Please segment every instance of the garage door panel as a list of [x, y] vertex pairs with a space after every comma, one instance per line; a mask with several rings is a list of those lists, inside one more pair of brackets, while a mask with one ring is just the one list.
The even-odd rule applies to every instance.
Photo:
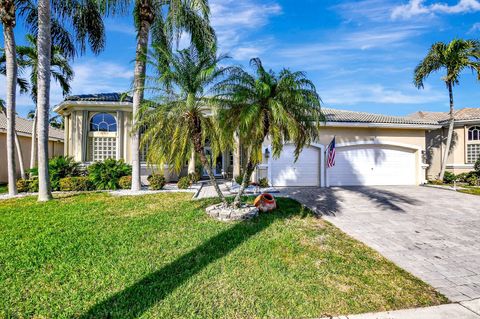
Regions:
[[344, 149], [337, 149], [336, 166], [328, 170], [329, 185], [334, 186], [376, 185], [411, 185], [415, 184], [416, 169], [415, 152], [410, 150], [394, 148], [363, 147]]
[[272, 159], [270, 164], [272, 184], [274, 186], [319, 186], [320, 176], [320, 153], [317, 148], [309, 147], [304, 149], [300, 155], [297, 162], [294, 162], [294, 147], [290, 145], [286, 145], [278, 159]]

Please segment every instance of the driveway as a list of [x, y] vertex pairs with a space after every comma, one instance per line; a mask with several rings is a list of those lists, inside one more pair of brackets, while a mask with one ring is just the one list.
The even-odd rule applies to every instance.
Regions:
[[452, 301], [462, 301], [480, 298], [480, 197], [444, 190], [425, 187], [396, 186], [382, 187], [308, 188], [283, 188], [281, 191], [322, 214], [329, 221], [353, 237], [365, 243], [401, 267], [430, 284]]

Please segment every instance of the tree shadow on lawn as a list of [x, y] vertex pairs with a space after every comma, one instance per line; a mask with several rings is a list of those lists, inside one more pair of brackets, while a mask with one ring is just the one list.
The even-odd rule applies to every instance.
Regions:
[[278, 219], [286, 219], [296, 216], [304, 218], [314, 214], [292, 199], [279, 199], [279, 209], [269, 214], [263, 214], [251, 221], [238, 222], [228, 229], [211, 238], [206, 242], [167, 265], [161, 269], [146, 276], [141, 280], [95, 305], [79, 318], [137, 318], [157, 303], [161, 301], [190, 278], [194, 276], [205, 268], [211, 263], [226, 256], [244, 242], [267, 228]]

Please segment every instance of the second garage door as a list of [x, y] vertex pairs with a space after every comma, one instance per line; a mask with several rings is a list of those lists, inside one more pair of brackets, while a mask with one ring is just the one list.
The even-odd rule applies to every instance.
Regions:
[[382, 146], [357, 146], [359, 147], [341, 148], [337, 149], [336, 161], [336, 165], [332, 168], [327, 169], [329, 186], [380, 185], [416, 185], [416, 160], [415, 151], [402, 148]]
[[270, 166], [271, 174], [271, 182], [273, 186], [320, 186], [320, 153], [319, 149], [312, 147], [304, 148], [296, 162], [294, 162], [294, 147], [291, 145], [285, 145], [281, 154], [280, 158], [271, 160]]

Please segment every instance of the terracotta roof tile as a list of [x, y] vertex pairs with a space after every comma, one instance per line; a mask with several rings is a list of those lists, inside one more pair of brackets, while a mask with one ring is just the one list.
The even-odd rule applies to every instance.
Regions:
[[322, 111], [325, 117], [327, 122], [349, 122], [370, 123], [393, 124], [418, 125], [437, 125], [437, 122], [431, 120], [425, 119], [416, 119], [408, 117], [398, 116], [392, 116], [377, 114], [370, 113], [341, 110], [329, 108], [322, 108]]
[[[26, 134], [31, 135], [32, 129], [32, 121], [21, 117], [16, 116], [16, 130], [19, 132]], [[50, 127], [49, 132], [50, 138], [59, 139], [63, 140], [64, 138], [64, 131], [56, 128]], [[0, 113], [0, 130], [6, 130], [7, 126], [7, 119], [4, 113]]]

